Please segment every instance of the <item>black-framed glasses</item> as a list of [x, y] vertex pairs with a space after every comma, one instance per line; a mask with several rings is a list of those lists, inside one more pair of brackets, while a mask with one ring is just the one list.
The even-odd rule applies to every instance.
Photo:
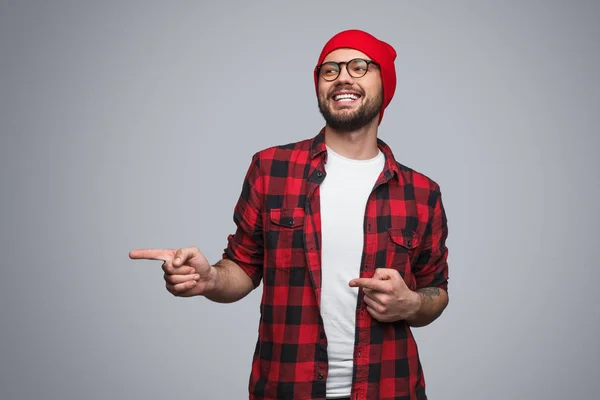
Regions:
[[318, 76], [327, 81], [333, 81], [337, 79], [341, 71], [342, 65], [346, 64], [346, 69], [349, 75], [354, 78], [359, 78], [364, 76], [367, 72], [370, 64], [379, 65], [372, 60], [368, 60], [360, 58], [356, 58], [345, 62], [340, 62], [328, 61], [316, 67]]

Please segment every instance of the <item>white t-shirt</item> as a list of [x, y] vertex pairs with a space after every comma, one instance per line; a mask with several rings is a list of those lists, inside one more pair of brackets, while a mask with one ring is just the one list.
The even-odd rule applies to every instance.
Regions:
[[322, 242], [322, 280], [321, 311], [328, 340], [328, 353], [329, 367], [326, 396], [330, 398], [348, 397], [351, 390], [355, 333], [355, 318], [358, 289], [348, 287], [349, 280], [359, 277], [364, 241], [364, 220], [367, 200], [384, 166], [385, 158], [381, 150], [375, 158], [367, 160], [355, 160], [344, 157], [334, 152], [328, 147], [328, 159], [325, 166], [326, 176], [320, 187]]

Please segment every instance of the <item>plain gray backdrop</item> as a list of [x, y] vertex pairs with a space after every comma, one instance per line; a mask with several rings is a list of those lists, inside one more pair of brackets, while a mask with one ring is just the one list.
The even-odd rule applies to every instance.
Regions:
[[218, 260], [234, 227], [232, 215], [251, 156], [261, 149], [314, 136], [324, 124], [317, 107], [311, 71], [325, 42], [338, 31], [351, 28], [365, 29], [396, 47], [398, 86], [379, 131], [401, 162], [429, 176], [441, 185], [449, 223], [450, 305], [441, 318], [428, 327], [415, 329], [431, 400], [596, 399], [600, 394], [598, 281], [600, 248], [598, 241], [600, 70], [600, 4], [596, 1], [388, 1], [262, 2], [2, 1], [0, 7], [0, 213], [2, 274], [0, 278], [0, 399], [245, 399], [258, 324], [260, 288], [238, 303], [221, 306], [201, 298], [177, 299], [165, 290], [160, 262], [128, 260], [128, 252], [134, 248], [198, 246], [212, 263]]

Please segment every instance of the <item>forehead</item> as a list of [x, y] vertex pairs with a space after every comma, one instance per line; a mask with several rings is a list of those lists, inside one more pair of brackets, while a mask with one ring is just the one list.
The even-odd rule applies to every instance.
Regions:
[[340, 49], [337, 49], [331, 52], [324, 58], [323, 62], [333, 61], [340, 62], [344, 61], [348, 61], [354, 58], [358, 58], [371, 59], [367, 55], [355, 49], [344, 48]]

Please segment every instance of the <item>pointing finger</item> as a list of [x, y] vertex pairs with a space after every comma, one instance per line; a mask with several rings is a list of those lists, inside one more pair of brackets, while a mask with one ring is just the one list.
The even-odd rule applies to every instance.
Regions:
[[388, 285], [383, 281], [379, 279], [365, 278], [358, 278], [350, 281], [349, 284], [350, 287], [354, 287], [365, 288], [370, 289], [377, 292], [384, 292], [388, 291]]
[[129, 255], [130, 259], [138, 259], [159, 260], [166, 261], [172, 259], [175, 250], [167, 249], [138, 249], [130, 252]]

